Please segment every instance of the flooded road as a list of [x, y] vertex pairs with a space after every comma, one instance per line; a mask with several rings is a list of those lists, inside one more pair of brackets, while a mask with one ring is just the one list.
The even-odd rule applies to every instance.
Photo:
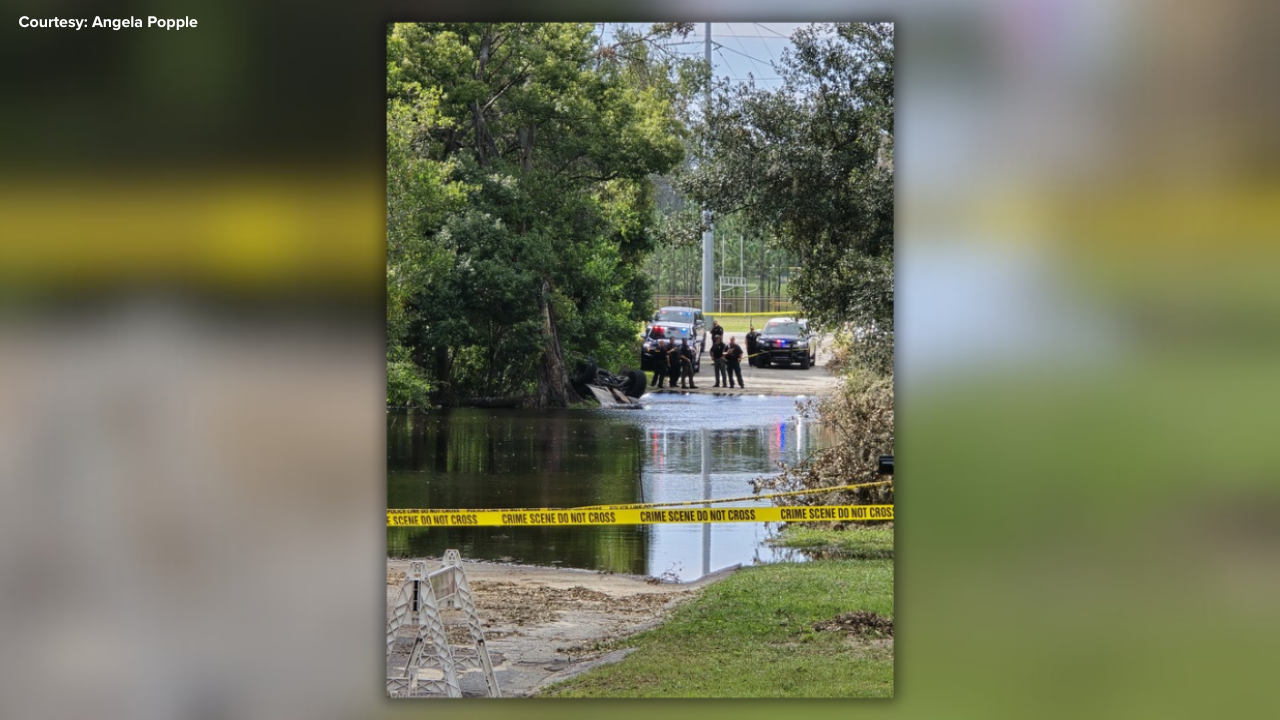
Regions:
[[[795, 396], [656, 394], [643, 397], [643, 411], [598, 410], [544, 411], [462, 409], [388, 414], [388, 508], [560, 508], [612, 503], [667, 502], [751, 496], [750, 479], [775, 472], [779, 461], [793, 463], [820, 447], [815, 425], [797, 418]], [[440, 556], [446, 548], [459, 548], [465, 558], [639, 574], [689, 581], [730, 565], [767, 562], [781, 557], [763, 543], [772, 529], [764, 523], [727, 523], [706, 525], [433, 528], [387, 528], [388, 557]], [[746, 501], [727, 505], [764, 505], [768, 501]]]

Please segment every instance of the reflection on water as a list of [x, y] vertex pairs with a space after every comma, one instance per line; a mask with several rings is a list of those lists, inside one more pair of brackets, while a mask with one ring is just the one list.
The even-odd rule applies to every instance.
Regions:
[[[793, 462], [816, 449], [816, 431], [796, 418], [796, 398], [659, 394], [645, 397], [642, 411], [540, 411], [465, 409], [388, 414], [388, 508], [492, 509], [572, 507], [611, 503], [657, 502], [750, 496], [750, 479], [776, 471], [778, 461]], [[732, 564], [770, 561], [784, 557], [763, 544], [770, 531], [762, 522], [703, 525], [437, 528], [388, 528], [388, 556], [439, 556], [447, 548], [458, 547], [463, 557], [693, 579]], [[731, 505], [767, 504], [752, 500]]]

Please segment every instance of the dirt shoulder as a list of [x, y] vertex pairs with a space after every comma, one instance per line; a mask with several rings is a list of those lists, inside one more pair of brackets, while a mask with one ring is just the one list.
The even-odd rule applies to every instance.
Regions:
[[[606, 641], [629, 635], [660, 623], [675, 606], [693, 597], [701, 588], [728, 575], [733, 569], [718, 572], [689, 584], [662, 583], [645, 577], [578, 570], [464, 561], [464, 570], [475, 598], [498, 681], [504, 697], [528, 696], [544, 685], [570, 677], [600, 664], [621, 659], [627, 651], [607, 652], [599, 646]], [[411, 561], [388, 560], [387, 589], [388, 613]], [[483, 695], [485, 681], [479, 672], [467, 672], [460, 678], [465, 695]], [[427, 561], [428, 572], [441, 566], [439, 559]]]

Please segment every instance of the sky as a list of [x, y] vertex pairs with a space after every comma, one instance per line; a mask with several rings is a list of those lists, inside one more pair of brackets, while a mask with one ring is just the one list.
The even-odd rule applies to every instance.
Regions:
[[[752, 76], [762, 88], [772, 89], [780, 86], [782, 82], [772, 64], [781, 59], [782, 52], [792, 47], [790, 35], [805, 23], [711, 23], [713, 72], [717, 79], [728, 78], [734, 81], [744, 81]], [[673, 47], [673, 51], [686, 55], [700, 57], [705, 53], [704, 38], [704, 23], [697, 23], [695, 32]], [[618, 24], [606, 23], [604, 28], [605, 40], [609, 40]], [[631, 28], [641, 29], [647, 27], [645, 23], [627, 23]]]

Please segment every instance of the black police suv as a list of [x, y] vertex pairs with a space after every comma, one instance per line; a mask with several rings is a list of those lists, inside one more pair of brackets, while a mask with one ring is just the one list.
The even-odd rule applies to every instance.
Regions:
[[757, 367], [768, 367], [772, 364], [785, 365], [798, 364], [802, 370], [806, 370], [816, 362], [817, 337], [810, 332], [805, 321], [786, 317], [770, 319], [765, 326], [757, 342], [756, 352], [760, 354], [757, 358]]

